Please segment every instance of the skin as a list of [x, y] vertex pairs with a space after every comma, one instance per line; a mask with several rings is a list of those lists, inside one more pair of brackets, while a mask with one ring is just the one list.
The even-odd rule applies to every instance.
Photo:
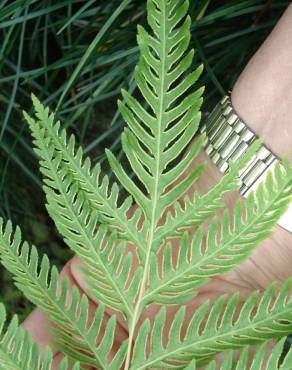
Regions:
[[[290, 5], [270, 35], [248, 64], [235, 85], [231, 97], [233, 106], [238, 114], [256, 134], [263, 137], [267, 146], [280, 157], [291, 152], [292, 146], [292, 87], [292, 5]], [[188, 304], [188, 313], [191, 315], [201, 303], [208, 299], [213, 300], [223, 294], [239, 291], [243, 300], [254, 290], [264, 290], [272, 281], [282, 282], [291, 276], [292, 256], [292, 234], [278, 226], [274, 226], [274, 235], [263, 242], [246, 261], [232, 271], [211, 280], [204, 286], [200, 288], [198, 296]], [[32, 334], [34, 339], [43, 348], [47, 345], [51, 345], [52, 337], [48, 330], [49, 322], [46, 316], [36, 308], [22, 325]], [[207, 169], [202, 177], [195, 183], [190, 192], [197, 190], [204, 193], [220, 179], [220, 173], [203, 152], [193, 161], [192, 168], [204, 160], [208, 161]], [[88, 295], [93, 310], [99, 302], [94, 302], [88, 293], [84, 277], [80, 270], [80, 260], [75, 256], [63, 269], [62, 275], [68, 275], [73, 283], [77, 285], [79, 289]], [[127, 329], [120, 316], [116, 344], [117, 348], [121, 342], [127, 338]], [[226, 198], [226, 205], [231, 209], [239, 194], [229, 194]], [[152, 318], [158, 307], [153, 306], [142, 315], [142, 319], [147, 316]], [[55, 368], [63, 356], [55, 350], [54, 364]], [[177, 308], [169, 308], [168, 320], [171, 320]], [[110, 310], [107, 315], [111, 315]]]

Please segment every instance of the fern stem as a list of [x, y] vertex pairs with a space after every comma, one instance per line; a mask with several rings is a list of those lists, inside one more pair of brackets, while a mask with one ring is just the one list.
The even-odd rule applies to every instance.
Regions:
[[159, 181], [161, 173], [160, 163], [161, 149], [161, 137], [163, 128], [162, 125], [163, 121], [165, 85], [166, 61], [166, 57], [167, 53], [166, 48], [166, 41], [167, 43], [165, 18], [167, 17], [165, 2], [162, 2], [161, 10], [163, 22], [162, 27], [162, 38], [161, 43], [162, 47], [161, 62], [161, 72], [160, 76], [161, 78], [159, 102], [159, 109], [157, 117], [157, 126], [156, 149], [156, 167], [154, 177], [154, 182], [155, 180], [152, 202], [152, 209], [151, 220], [149, 230], [149, 236], [147, 244], [145, 263], [142, 280], [136, 305], [129, 332], [129, 340], [125, 366], [125, 370], [128, 370], [130, 366], [130, 362], [132, 351], [132, 345], [135, 329], [142, 309], [144, 304], [144, 294], [146, 290], [147, 279], [149, 270], [151, 251], [154, 240], [155, 232], [157, 221], [157, 208], [159, 196]]
[[162, 47], [161, 60], [161, 72], [160, 76], [161, 78], [159, 102], [159, 108], [157, 117], [156, 150], [156, 166], [154, 176], [154, 190], [152, 200], [152, 212], [149, 230], [149, 235], [147, 243], [146, 255], [143, 274], [138, 297], [135, 308], [129, 332], [129, 339], [125, 366], [125, 370], [129, 370], [132, 351], [132, 345], [135, 329], [142, 309], [144, 305], [144, 294], [146, 290], [146, 287], [149, 270], [151, 252], [154, 240], [157, 221], [157, 207], [160, 194], [159, 191], [159, 181], [161, 173], [160, 163], [161, 165], [161, 141], [163, 120], [165, 92], [165, 82], [167, 46], [166, 24], [165, 20], [167, 16], [166, 11], [166, 4], [163, 0], [161, 7], [162, 19], [164, 20], [162, 23], [162, 36], [161, 43]]
[[[126, 357], [125, 368], [125, 370], [129, 370], [132, 351], [132, 344], [134, 336], [135, 329], [140, 315], [140, 313], [143, 307], [143, 299], [145, 291], [149, 267], [148, 266], [150, 259], [150, 253], [147, 253], [145, 262], [145, 266], [141, 283], [138, 297], [136, 306], [135, 307], [132, 319], [129, 327], [129, 339]], [[150, 243], [147, 244], [150, 245]]]

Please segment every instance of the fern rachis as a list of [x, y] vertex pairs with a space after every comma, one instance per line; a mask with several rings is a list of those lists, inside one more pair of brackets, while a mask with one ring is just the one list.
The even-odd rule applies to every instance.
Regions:
[[[89, 366], [101, 369], [122, 369], [131, 370], [156, 368], [189, 369], [206, 365], [209, 370], [214, 368], [213, 356], [220, 352], [244, 348], [240, 360], [243, 369], [247, 367], [247, 346], [286, 336], [292, 329], [290, 280], [277, 292], [273, 284], [263, 295], [253, 293], [240, 308], [238, 295], [219, 297], [212, 305], [207, 302], [194, 311], [190, 320], [186, 320], [186, 307], [180, 307], [168, 327], [166, 313], [169, 306], [186, 304], [194, 298], [198, 288], [212, 278], [232, 269], [251, 254], [258, 244], [270, 235], [272, 227], [291, 201], [292, 191], [292, 168], [287, 159], [278, 165], [254, 194], [250, 194], [246, 201], [238, 200], [233, 211], [225, 210], [218, 219], [215, 213], [224, 208], [223, 195], [238, 188], [238, 171], [249, 161], [259, 144], [255, 142], [236, 167], [232, 166], [226, 176], [205, 195], [186, 196], [188, 189], [204, 171], [204, 163], [189, 171], [190, 166], [201, 149], [205, 136], [194, 138], [199, 125], [203, 88], [193, 89], [202, 71], [201, 66], [190, 73], [194, 52], [188, 50], [190, 38], [190, 19], [187, 15], [188, 2], [181, 0], [147, 0], [148, 20], [151, 33], [138, 26], [138, 40], [141, 56], [135, 71], [135, 79], [144, 102], [140, 102], [126, 91], [122, 92], [123, 100], [118, 102], [121, 113], [127, 125], [122, 135], [123, 151], [138, 181], [129, 176], [122, 165], [112, 152], [107, 151], [108, 160], [118, 181], [110, 184], [107, 176], [102, 176], [100, 165], [92, 166], [89, 158], [84, 158], [82, 149], [76, 149], [74, 136], [68, 136], [54, 116], [33, 96], [35, 117], [24, 114], [32, 133], [35, 150], [40, 159], [48, 210], [65, 242], [81, 258], [91, 297], [100, 303], [90, 323], [88, 298], [73, 287], [70, 299], [67, 282], [60, 283], [56, 267], [51, 268], [47, 257], [39, 259], [36, 248], [22, 242], [19, 228], [14, 232], [10, 222], [0, 224], [0, 258], [5, 267], [13, 274], [16, 284], [30, 300], [43, 309], [56, 325], [53, 330], [60, 350], [74, 361], [81, 361], [81, 368]], [[33, 358], [36, 370], [50, 370], [50, 353], [41, 361], [38, 350], [22, 343], [24, 335], [15, 323], [12, 330], [8, 331], [13, 343], [19, 343], [19, 347], [11, 347], [11, 356], [5, 356], [3, 349], [7, 348], [5, 340], [0, 341], [0, 362], [20, 370], [27, 370], [16, 358], [25, 347]], [[117, 322], [115, 314], [106, 323], [104, 310], [115, 311], [128, 328], [128, 335], [110, 362], [115, 340]], [[144, 314], [152, 303], [162, 306], [151, 322]], [[255, 364], [261, 364], [266, 350], [264, 345], [255, 357]], [[230, 351], [221, 369], [230, 370], [232, 355]], [[271, 357], [270, 364], [274, 364], [282, 346], [277, 346]], [[130, 195], [122, 200], [119, 193], [120, 184]], [[0, 305], [0, 325], [4, 322], [5, 316]], [[172, 243], [174, 237], [178, 245], [176, 251]], [[68, 367], [65, 359], [62, 369]], [[17, 332], [21, 339], [17, 342]], [[77, 362], [74, 369], [80, 368]]]

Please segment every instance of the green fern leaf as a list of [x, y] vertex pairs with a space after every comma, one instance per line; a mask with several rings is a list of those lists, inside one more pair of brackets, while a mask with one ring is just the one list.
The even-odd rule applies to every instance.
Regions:
[[[258, 293], [252, 294], [244, 303], [238, 314], [239, 300], [240, 296], [236, 294], [227, 300], [225, 296], [221, 297], [211, 305], [207, 302], [198, 308], [190, 321], [186, 324], [185, 315], [185, 307], [181, 307], [178, 311], [170, 326], [167, 343], [163, 344], [163, 338], [165, 331], [166, 311], [163, 307], [155, 318], [154, 325], [152, 329], [148, 320], [143, 323], [137, 338], [131, 369], [139, 370], [158, 367], [182, 368], [184, 364], [191, 362], [194, 357], [200, 367], [208, 358], [229, 349], [234, 349], [265, 341], [271, 338], [280, 338], [292, 332], [292, 305], [291, 292], [292, 280], [290, 279], [283, 286], [276, 294], [276, 284], [271, 285], [261, 297]], [[188, 327], [184, 336], [182, 329], [184, 324]], [[150, 354], [146, 349], [150, 344]]]
[[256, 140], [250, 147], [246, 154], [234, 165], [230, 162], [230, 169], [215, 186], [202, 196], [197, 192], [193, 195], [193, 199], [191, 199], [187, 196], [184, 197], [182, 204], [179, 202], [175, 202], [173, 212], [168, 212], [166, 216], [166, 222], [162, 225], [158, 227], [155, 233], [155, 241], [160, 240], [162, 241], [167, 238], [171, 238], [181, 236], [183, 231], [187, 229], [196, 227], [209, 220], [213, 215], [224, 207], [223, 196], [228, 192], [239, 190], [240, 186], [240, 182], [237, 176], [240, 172], [250, 160], [261, 144], [261, 140]]
[[133, 202], [130, 196], [118, 206], [119, 187], [115, 182], [110, 188], [109, 183], [108, 176], [102, 176], [101, 169], [99, 164], [92, 168], [90, 159], [83, 157], [82, 149], [75, 150], [75, 138], [72, 134], [68, 140], [65, 129], [61, 130], [59, 121], [55, 122], [54, 114], [49, 112], [49, 109], [44, 107], [34, 95], [32, 95], [33, 102], [36, 114], [36, 121], [24, 111], [24, 117], [28, 123], [34, 137], [36, 137], [34, 143], [36, 152], [42, 160], [40, 162], [42, 172], [47, 179], [45, 181], [48, 185], [57, 191], [59, 191], [52, 172], [48, 169], [49, 163], [47, 161], [46, 152], [43, 151], [43, 147], [50, 148], [50, 153], [52, 157], [58, 157], [62, 162], [62, 168], [71, 178], [72, 183], [82, 192], [91, 209], [98, 212], [100, 221], [119, 232], [119, 236], [131, 242], [136, 245], [142, 258], [145, 253], [143, 239], [143, 233], [138, 231], [136, 225], [141, 215], [138, 209], [130, 218], [126, 219]]
[[[90, 325], [88, 314], [89, 301], [85, 295], [81, 295], [75, 286], [70, 294], [69, 283], [67, 279], [60, 283], [60, 278], [55, 266], [51, 268], [46, 254], [39, 262], [37, 251], [34, 245], [30, 248], [27, 242], [21, 243], [21, 235], [19, 227], [13, 234], [12, 226], [9, 221], [4, 228], [3, 222], [0, 218], [0, 258], [3, 265], [13, 274], [16, 286], [35, 304], [45, 312], [48, 316], [56, 325], [52, 330], [56, 335], [59, 347], [65, 354], [85, 364], [92, 366], [96, 366], [102, 369], [117, 369], [108, 365], [107, 358], [108, 354], [112, 348], [115, 331], [116, 322], [115, 315], [111, 318], [106, 326], [105, 332], [101, 336], [102, 340], [99, 346], [97, 346], [97, 339], [100, 335], [102, 328], [101, 326], [104, 319], [104, 307], [100, 305], [95, 314], [92, 324]], [[125, 351], [126, 342], [117, 355], [122, 364]]]
[[[193, 144], [187, 154], [175, 166], [171, 165], [177, 158], [189, 145], [197, 130], [200, 118], [199, 110], [201, 103], [202, 88], [191, 94], [188, 90], [194, 85], [202, 71], [201, 67], [189, 74], [182, 80], [179, 79], [190, 67], [194, 51], [189, 51], [185, 57], [189, 44], [190, 17], [185, 17], [189, 2], [185, 1], [178, 7], [178, 3], [173, 1], [160, 2], [150, 0], [148, 4], [148, 21], [154, 34], [152, 37], [143, 27], [138, 27], [138, 42], [141, 53], [141, 59], [135, 71], [135, 77], [138, 86], [150, 109], [145, 109], [138, 101], [123, 90], [124, 102], [119, 102], [120, 110], [129, 128], [124, 131], [122, 138], [123, 149], [134, 171], [145, 188], [148, 198], [139, 190], [130, 177], [126, 174], [121, 165], [109, 151], [107, 155], [114, 172], [122, 184], [134, 197], [136, 201], [141, 207], [152, 224], [151, 228], [155, 228], [164, 210], [181, 196], [201, 173], [204, 166], [201, 166], [179, 181], [171, 190], [164, 194], [168, 186], [173, 184], [189, 166], [200, 150], [203, 137]], [[175, 29], [176, 23], [183, 22], [182, 26]], [[183, 95], [184, 97], [181, 103], [176, 102]]]
[[[291, 370], [292, 358], [292, 348], [290, 347], [288, 352], [283, 356], [284, 350], [284, 345], [286, 338], [283, 338], [283, 339], [279, 341], [275, 347], [273, 348], [272, 352], [269, 357], [268, 360], [266, 368], [268, 370]], [[261, 352], [257, 353], [254, 358], [253, 361], [252, 366], [250, 370], [258, 370], [261, 359], [261, 358], [265, 358], [264, 353], [264, 351], [265, 345], [262, 345], [262, 349]], [[239, 365], [236, 370], [240, 370]]]
[[266, 181], [260, 185], [256, 192], [250, 194], [245, 202], [239, 200], [235, 207], [233, 216], [227, 209], [220, 218], [220, 222], [215, 219], [211, 222], [205, 239], [202, 228], [197, 230], [191, 244], [187, 235], [181, 239], [180, 251], [177, 261], [173, 260], [173, 248], [170, 242], [163, 251], [163, 265], [160, 275], [155, 267], [158, 263], [154, 255], [151, 265], [153, 267], [151, 285], [143, 299], [148, 303], [178, 304], [190, 299], [195, 295], [194, 289], [207, 282], [209, 277], [221, 274], [233, 268], [250, 255], [254, 249], [259, 243], [270, 235], [272, 227], [286, 210], [291, 201], [292, 195], [292, 168], [288, 161], [284, 160], [283, 164], [278, 164], [268, 176]]
[[[284, 346], [286, 338], [284, 337], [275, 345], [271, 351], [269, 347], [269, 342], [262, 344], [253, 357], [251, 366], [250, 363], [250, 354], [249, 347], [245, 348], [242, 352], [241, 356], [237, 361], [235, 370], [290, 370], [292, 362], [292, 351], [291, 347], [284, 357], [283, 355], [284, 351]], [[228, 370], [232, 368], [229, 366], [233, 357], [232, 351], [225, 360], [221, 366], [222, 370]], [[209, 368], [206, 369], [209, 370]]]
[[[225, 357], [224, 361], [220, 367], [220, 370], [291, 370], [292, 358], [292, 349], [290, 348], [288, 352], [285, 356], [283, 361], [282, 359], [283, 355], [284, 345], [286, 338], [283, 338], [277, 343], [271, 351], [269, 347], [269, 342], [261, 345], [254, 355], [250, 365], [250, 356], [253, 349], [249, 347], [245, 347], [242, 351], [238, 359], [236, 354], [232, 351], [228, 352]], [[215, 361], [213, 361], [205, 367], [205, 370], [219, 370], [218, 366]], [[195, 359], [187, 366], [182, 370], [197, 370]]]
[[[165, 210], [184, 194], [203, 171], [205, 165], [201, 165], [181, 178], [200, 151], [205, 136], [200, 137], [191, 144], [199, 125], [202, 88], [194, 92], [190, 91], [202, 72], [202, 67], [197, 68], [194, 72], [187, 74], [193, 58], [193, 51], [188, 51], [190, 36], [190, 18], [186, 16], [189, 1], [163, 1], [149, 0], [147, 4], [148, 10], [148, 22], [152, 30], [152, 35], [142, 27], [138, 28], [138, 42], [140, 50], [140, 61], [135, 70], [135, 79], [138, 87], [147, 104], [146, 108], [127, 92], [122, 90], [123, 100], [119, 102], [120, 111], [128, 125], [122, 136], [122, 146], [129, 163], [144, 188], [140, 189], [111, 152], [107, 151], [108, 159], [114, 173], [122, 185], [133, 197], [135, 201], [143, 211], [145, 218], [145, 259], [140, 261], [143, 266], [143, 273], [139, 292], [134, 313], [129, 326], [129, 345], [127, 353], [125, 368], [129, 367], [131, 352], [131, 344], [140, 313], [144, 307], [143, 297], [150, 276], [149, 269], [152, 253], [159, 248], [160, 240], [155, 240], [155, 233], [161, 217]], [[179, 156], [183, 157], [177, 162]]]
[[[72, 176], [68, 175], [67, 171], [62, 165], [61, 157], [53, 158], [54, 150], [46, 145], [45, 131], [40, 129], [32, 118], [26, 117], [29, 123], [35, 139], [34, 143], [41, 154], [43, 174], [49, 176], [49, 181], [45, 180], [48, 185], [44, 187], [47, 197], [48, 211], [66, 242], [69, 246], [87, 265], [86, 273], [90, 276], [89, 282], [98, 301], [122, 312], [127, 316], [132, 315], [134, 301], [138, 290], [141, 273], [141, 269], [137, 269], [129, 283], [129, 277], [131, 270], [133, 257], [131, 252], [126, 252], [125, 243], [117, 244], [117, 237], [113, 234], [106, 242], [106, 228], [102, 227], [98, 229], [99, 225], [98, 211], [93, 212], [83, 192], [80, 193], [76, 183], [71, 183]], [[113, 255], [113, 249], [117, 252]]]
[[[52, 352], [47, 348], [42, 355], [40, 349], [32, 340], [31, 335], [19, 326], [18, 319], [15, 315], [10, 322], [6, 330], [3, 329], [6, 321], [6, 312], [3, 304], [0, 304], [0, 370], [52, 370], [52, 361], [53, 359]], [[66, 357], [57, 369], [60, 370], [68, 370], [68, 363]], [[81, 366], [77, 363], [73, 366], [72, 370], [79, 370]]]

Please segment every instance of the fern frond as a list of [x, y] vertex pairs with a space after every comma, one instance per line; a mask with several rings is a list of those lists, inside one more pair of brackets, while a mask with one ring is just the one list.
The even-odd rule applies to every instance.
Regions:
[[[46, 255], [40, 261], [35, 246], [29, 247], [28, 242], [21, 243], [21, 233], [18, 227], [13, 234], [11, 222], [8, 222], [4, 227], [3, 220], [0, 219], [0, 258], [2, 263], [13, 275], [16, 285], [26, 296], [30, 300], [45, 312], [48, 316], [57, 326], [52, 329], [56, 335], [59, 347], [65, 354], [85, 364], [98, 367], [102, 369], [116, 369], [117, 362], [117, 358], [120, 365], [123, 361], [126, 343], [120, 349], [115, 360], [110, 365], [107, 360], [109, 352], [111, 351], [115, 334], [116, 319], [113, 315], [107, 324], [105, 329], [101, 326], [104, 320], [104, 309], [101, 304], [96, 311], [92, 323], [89, 319], [88, 314], [89, 302], [85, 295], [81, 296], [77, 288], [73, 286], [71, 294], [67, 278], [61, 283], [58, 271], [55, 266], [50, 267], [48, 259]], [[97, 346], [97, 340], [101, 343]]]
[[158, 227], [155, 233], [155, 241], [158, 240], [162, 241], [167, 238], [171, 238], [181, 236], [183, 231], [190, 228], [194, 228], [209, 220], [213, 215], [224, 207], [223, 197], [228, 192], [239, 190], [240, 186], [240, 182], [238, 176], [240, 172], [250, 160], [256, 152], [261, 144], [261, 140], [256, 140], [250, 147], [243, 157], [235, 165], [230, 162], [230, 169], [212, 189], [202, 196], [197, 192], [193, 195], [193, 199], [191, 199], [187, 196], [184, 197], [182, 204], [178, 201], [174, 203], [173, 212], [166, 213], [166, 220], [164, 224]]
[[[291, 290], [292, 282], [290, 278], [276, 294], [276, 284], [271, 285], [262, 295], [254, 293], [245, 301], [239, 312], [240, 298], [237, 293], [227, 300], [225, 296], [221, 297], [211, 305], [207, 302], [198, 308], [191, 319], [186, 322], [185, 307], [181, 307], [178, 311], [170, 326], [167, 338], [167, 343], [165, 343], [166, 333], [166, 309], [162, 308], [155, 318], [153, 329], [147, 319], [142, 325], [136, 341], [131, 370], [139, 370], [151, 368], [167, 368], [180, 369], [195, 358], [198, 366], [204, 364], [206, 360], [217, 354], [230, 349], [240, 348], [250, 344], [254, 344], [266, 341], [272, 338], [280, 338], [292, 332], [292, 305]], [[183, 335], [183, 324], [187, 329]]]
[[112, 308], [120, 311], [128, 317], [132, 315], [133, 307], [139, 284], [142, 269], [138, 269], [130, 279], [129, 278], [131, 272], [133, 256], [131, 252], [127, 253], [125, 243], [117, 243], [117, 238], [114, 234], [106, 241], [107, 231], [105, 227], [99, 228], [99, 211], [92, 211], [84, 192], [80, 192], [76, 183], [72, 183], [72, 178], [63, 165], [61, 157], [54, 158], [54, 149], [46, 145], [45, 129], [39, 129], [37, 124], [31, 118], [27, 117], [29, 123], [35, 139], [34, 142], [41, 154], [42, 174], [49, 176], [49, 180], [45, 180], [48, 185], [44, 187], [47, 198], [47, 208], [49, 213], [69, 247], [87, 264], [86, 272], [90, 277], [89, 281], [97, 300]]
[[[202, 66], [189, 74], [194, 52], [188, 50], [190, 39], [190, 19], [187, 15], [188, 0], [147, 0], [148, 22], [152, 33], [138, 27], [138, 41], [141, 57], [135, 72], [135, 79], [145, 104], [123, 91], [123, 101], [119, 101], [119, 108], [128, 126], [122, 134], [122, 147], [128, 161], [139, 182], [133, 180], [112, 152], [107, 151], [107, 157], [115, 175], [129, 195], [124, 201], [119, 198], [119, 185], [115, 182], [110, 186], [108, 176], [102, 176], [100, 165], [92, 167], [89, 158], [84, 158], [82, 149], [76, 149], [74, 136], [68, 137], [50, 112], [33, 96], [36, 114], [34, 118], [24, 114], [32, 133], [36, 152], [39, 156], [41, 171], [44, 177], [48, 211], [69, 247], [81, 258], [93, 297], [100, 303], [93, 319], [89, 319], [89, 300], [75, 287], [71, 288], [67, 279], [61, 280], [56, 268], [50, 266], [46, 255], [40, 261], [35, 247], [22, 242], [19, 228], [14, 233], [10, 222], [5, 227], [0, 220], [0, 258], [5, 267], [14, 274], [15, 283], [29, 299], [45, 311], [55, 326], [51, 329], [56, 336], [59, 348], [71, 358], [79, 360], [86, 368], [138, 370], [156, 368], [182, 369], [186, 366], [201, 366], [209, 363], [215, 355], [223, 351], [245, 348], [247, 344], [256, 344], [285, 335], [292, 330], [292, 318], [291, 279], [277, 292], [274, 284], [262, 295], [254, 293], [241, 305], [239, 295], [220, 297], [214, 304], [204, 303], [187, 323], [186, 307], [179, 308], [169, 327], [166, 317], [167, 305], [184, 303], [193, 297], [196, 289], [211, 277], [230, 270], [248, 256], [259, 243], [270, 234], [271, 228], [285, 211], [292, 198], [292, 168], [287, 159], [277, 166], [255, 193], [250, 194], [246, 202], [238, 201], [233, 213], [226, 210], [219, 221], [215, 217], [208, 226], [202, 224], [223, 207], [222, 195], [239, 187], [237, 173], [245, 166], [261, 143], [254, 143], [247, 155], [205, 196], [195, 194], [193, 199], [186, 197], [186, 192], [204, 170], [204, 163], [191, 172], [187, 170], [200, 151], [205, 137], [201, 135], [193, 141], [199, 125], [203, 89], [193, 90], [202, 70]], [[106, 320], [104, 306], [122, 313], [127, 323], [128, 339], [124, 341], [111, 362], [110, 358], [115, 350], [116, 316]], [[152, 303], [165, 305], [154, 318], [152, 327], [150, 320], [145, 320], [140, 327], [141, 313]], [[178, 257], [171, 242], [165, 244], [165, 239], [176, 237], [180, 242]], [[247, 349], [243, 349], [240, 365], [245, 366]], [[259, 365], [265, 349], [261, 349], [256, 360]], [[127, 248], [126, 241], [136, 246], [136, 252]], [[232, 358], [232, 352], [222, 366], [228, 367]], [[195, 233], [190, 243], [190, 227]], [[134, 265], [134, 259], [138, 260], [138, 269]], [[160, 223], [165, 214], [166, 223]], [[177, 200], [185, 196], [182, 204]]]
[[[188, 2], [184, 1], [180, 4], [176, 1], [159, 1], [149, 0], [147, 4], [148, 8], [148, 22], [153, 31], [152, 35], [142, 27], [138, 27], [138, 42], [141, 54], [140, 61], [135, 71], [135, 78], [139, 89], [149, 108], [144, 108], [137, 100], [126, 92], [122, 92], [124, 100], [119, 102], [119, 108], [128, 126], [122, 136], [123, 149], [135, 173], [145, 188], [148, 198], [140, 191], [115, 158], [112, 153], [108, 152], [108, 158], [114, 172], [122, 184], [134, 197], [136, 201], [143, 209], [148, 219], [156, 225], [164, 210], [182, 195], [202, 172], [204, 166], [198, 166], [196, 170], [177, 181], [186, 170], [197, 155], [201, 147], [204, 137], [199, 138], [191, 147], [187, 154], [178, 162], [173, 164], [180, 154], [184, 153], [196, 133], [200, 119], [199, 109], [201, 104], [202, 88], [192, 93], [190, 90], [196, 82], [202, 71], [201, 66], [193, 72], [185, 75], [192, 63], [193, 51], [188, 51], [190, 20], [185, 11], [188, 7]], [[165, 194], [168, 187], [176, 181], [178, 182]], [[182, 23], [181, 27], [175, 28], [178, 23]], [[184, 79], [179, 78], [184, 74]], [[182, 102], [178, 101], [183, 96]]]
[[[233, 351], [229, 351], [226, 355], [224, 360], [221, 366], [220, 365], [220, 370], [291, 370], [292, 358], [292, 351], [291, 347], [284, 357], [283, 355], [284, 345], [286, 338], [282, 338], [274, 347], [271, 351], [269, 347], [269, 342], [261, 345], [254, 355], [254, 353], [250, 347], [245, 347], [242, 351], [238, 359], [237, 356]], [[218, 366], [215, 361], [213, 361], [205, 367], [205, 370], [219, 370]], [[195, 359], [187, 366], [182, 370], [197, 370]], [[252, 362], [250, 356], [249, 356], [251, 351], [253, 355]]]
[[[65, 129], [61, 130], [59, 121], [55, 122], [54, 114], [49, 112], [49, 109], [44, 107], [36, 97], [32, 94], [32, 98], [36, 114], [36, 119], [34, 119], [24, 112], [25, 119], [28, 123], [34, 138], [35, 151], [41, 159], [40, 162], [41, 170], [46, 178], [45, 183], [56, 191], [60, 191], [57, 183], [54, 177], [54, 173], [50, 169], [51, 165], [48, 161], [47, 150], [49, 150], [52, 159], [57, 157], [62, 161], [61, 165], [66, 174], [70, 175], [72, 184], [79, 188], [79, 192], [83, 192], [85, 200], [92, 211], [97, 211], [99, 216], [100, 222], [117, 231], [120, 237], [131, 242], [137, 246], [141, 258], [145, 255], [143, 230], [138, 231], [137, 224], [141, 216], [138, 208], [129, 218], [129, 211], [133, 203], [131, 195], [118, 205], [119, 186], [115, 183], [109, 187], [109, 180], [107, 175], [102, 176], [100, 165], [98, 164], [92, 168], [90, 159], [88, 157], [84, 158], [83, 153], [81, 148], [75, 149], [75, 138], [72, 134], [68, 139]], [[47, 149], [45, 152], [43, 148]]]
[[193, 57], [194, 51], [188, 51], [190, 38], [190, 17], [186, 16], [188, 5], [188, 0], [179, 1], [175, 0], [164, 1], [148, 0], [147, 5], [148, 23], [152, 31], [151, 35], [143, 26], [138, 28], [138, 43], [140, 51], [140, 60], [135, 70], [135, 78], [138, 88], [146, 103], [145, 107], [126, 91], [122, 91], [123, 101], [119, 102], [120, 111], [128, 126], [122, 134], [122, 147], [130, 165], [144, 188], [140, 189], [130, 176], [126, 173], [123, 167], [113, 153], [107, 150], [107, 157], [114, 173], [122, 185], [133, 197], [135, 201], [143, 211], [145, 219], [145, 259], [141, 261], [143, 272], [137, 300], [135, 304], [135, 309], [129, 327], [129, 342], [125, 365], [125, 370], [129, 369], [134, 331], [145, 303], [143, 299], [148, 284], [151, 255], [159, 248], [161, 241], [155, 239], [155, 233], [162, 215], [166, 209], [181, 197], [201, 174], [204, 168], [203, 164], [199, 165], [194, 171], [186, 171], [200, 151], [205, 139], [203, 135], [191, 144], [199, 125], [201, 115], [199, 110], [202, 103], [202, 88], [192, 92], [194, 86], [202, 71], [202, 67], [197, 68], [194, 72], [188, 73]]
[[[292, 348], [290, 347], [289, 351], [283, 356], [284, 350], [284, 345], [286, 338], [282, 338], [274, 347], [268, 358], [266, 366], [266, 370], [290, 370], [292, 362]], [[261, 370], [261, 365], [263, 366], [266, 357], [268, 352], [269, 354], [269, 349], [267, 349], [267, 345], [263, 344], [258, 352], [254, 356], [250, 370]], [[240, 361], [237, 365], [236, 370], [242, 370], [241, 363], [244, 367], [244, 363], [248, 363], [248, 354], [243, 353], [241, 357]], [[246, 369], [248, 370], [248, 365], [246, 365]], [[225, 370], [224, 368], [221, 370]]]
[[[47, 348], [44, 353], [41, 353], [39, 346], [32, 341], [31, 335], [22, 328], [19, 325], [17, 316], [14, 316], [12, 320], [10, 321], [6, 330], [3, 329], [6, 322], [6, 312], [3, 304], [0, 304], [0, 370], [51, 370], [52, 362], [53, 359], [52, 352]], [[64, 359], [58, 368], [58, 370], [68, 370], [68, 364], [67, 359]], [[81, 366], [77, 363], [73, 366], [72, 370], [79, 370]]]
[[[33, 344], [31, 337], [29, 333], [20, 328], [18, 322], [18, 318], [14, 316], [6, 331], [4, 331], [3, 327], [6, 321], [6, 312], [2, 303], [0, 307], [0, 369], [11, 370], [39, 370], [41, 361], [39, 348]], [[44, 362], [51, 363], [52, 359], [52, 353], [47, 351], [46, 350]]]
[[[250, 365], [249, 347], [245, 348], [242, 352], [239, 359], [236, 361], [236, 365], [235, 370], [290, 370], [292, 362], [292, 351], [291, 347], [284, 357], [283, 353], [284, 351], [284, 346], [286, 338], [284, 337], [273, 347], [272, 352], [269, 346], [269, 342], [261, 345], [254, 355]], [[221, 367], [222, 370], [227, 370], [231, 369], [232, 361], [231, 361], [233, 357], [231, 352], [224, 361]], [[208, 366], [206, 370], [211, 370], [215, 367]]]
[[[125, 242], [119, 243], [115, 234], [108, 234], [106, 227], [99, 226], [98, 221], [98, 215], [92, 212], [82, 198], [82, 194], [78, 194], [78, 190], [72, 186], [70, 189], [70, 180], [61, 177], [60, 187], [64, 187], [64, 193], [58, 194], [50, 189], [46, 189], [49, 213], [54, 220], [58, 229], [63, 236], [65, 241], [69, 246], [86, 264], [84, 270], [89, 278], [88, 282], [92, 292], [98, 302], [101, 302], [111, 308], [122, 312], [128, 319], [133, 313], [133, 307], [138, 290], [141, 277], [141, 268], [138, 268], [132, 275], [133, 265], [133, 253], [126, 250], [126, 246]], [[64, 194], [68, 201], [64, 202]]]
[[187, 235], [182, 238], [177, 261], [173, 260], [173, 248], [170, 242], [163, 251], [163, 264], [161, 273], [154, 267], [159, 263], [154, 256], [152, 262], [153, 270], [151, 274], [151, 284], [144, 298], [147, 303], [153, 302], [167, 304], [178, 304], [190, 299], [195, 293], [194, 289], [207, 282], [208, 278], [230, 270], [249, 256], [259, 243], [271, 234], [272, 227], [288, 208], [292, 197], [292, 168], [288, 161], [284, 160], [282, 164], [277, 164], [272, 172], [270, 172], [265, 182], [260, 185], [255, 193], [250, 193], [246, 200], [239, 200], [235, 206], [233, 216], [227, 209], [218, 222], [214, 217], [209, 227], [205, 239], [202, 227], [197, 230], [191, 244]]

